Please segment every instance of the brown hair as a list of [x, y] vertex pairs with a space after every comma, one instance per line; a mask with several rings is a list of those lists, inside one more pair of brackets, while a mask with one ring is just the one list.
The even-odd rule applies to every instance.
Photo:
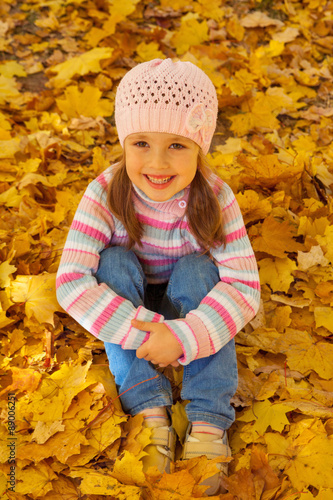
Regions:
[[[209, 253], [210, 249], [225, 244], [225, 238], [223, 229], [221, 208], [218, 199], [208, 181], [209, 178], [212, 173], [208, 165], [205, 156], [199, 148], [198, 161], [198, 167], [194, 178], [191, 183], [188, 202], [185, 214], [187, 218], [191, 232], [200, 246], [202, 247], [205, 253]], [[110, 210], [117, 219], [121, 221], [127, 232], [129, 237], [128, 248], [132, 248], [135, 243], [142, 245], [141, 241], [143, 233], [143, 228], [136, 216], [132, 199], [133, 193], [133, 187], [126, 170], [125, 156], [123, 156], [114, 168], [114, 174], [109, 185], [108, 196], [108, 202]]]

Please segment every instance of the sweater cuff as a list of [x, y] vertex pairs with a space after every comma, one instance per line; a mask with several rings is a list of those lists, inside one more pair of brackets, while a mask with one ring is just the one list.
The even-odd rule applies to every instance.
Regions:
[[203, 323], [196, 315], [189, 313], [184, 320], [182, 319], [164, 321], [164, 323], [174, 335], [181, 346], [183, 350], [183, 356], [177, 360], [181, 365], [187, 365], [194, 360], [210, 356], [212, 352], [211, 345], [211, 341], [207, 330]]
[[[126, 335], [122, 340], [121, 345], [123, 349], [138, 349], [143, 343], [147, 341], [149, 337], [149, 333], [140, 330], [130, 325], [129, 329]], [[136, 313], [132, 319], [136, 319], [140, 321], [146, 322], [150, 322], [161, 323], [164, 321], [164, 316], [147, 309], [143, 306], [139, 306], [136, 311]]]

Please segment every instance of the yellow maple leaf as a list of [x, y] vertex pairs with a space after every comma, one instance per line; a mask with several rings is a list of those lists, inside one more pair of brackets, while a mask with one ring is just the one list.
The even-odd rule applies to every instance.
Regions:
[[0, 104], [2, 104], [9, 101], [13, 98], [20, 96], [20, 92], [17, 88], [17, 84], [14, 78], [8, 78], [2, 75], [0, 75]]
[[[313, 220], [311, 217], [301, 216], [299, 220], [298, 235], [308, 235], [312, 237], [317, 239], [324, 235], [326, 229], [330, 223], [327, 217], [320, 217]], [[322, 240], [323, 243], [326, 243], [325, 237]]]
[[231, 37], [235, 39], [239, 42], [243, 40], [245, 34], [245, 30], [243, 26], [240, 23], [238, 17], [235, 15], [228, 20], [226, 28], [228, 33]]
[[20, 192], [18, 190], [14, 185], [7, 190], [0, 194], [0, 205], [4, 205], [8, 207], [17, 208], [19, 207], [22, 200], [23, 195], [18, 193]]
[[42, 28], [47, 28], [53, 31], [58, 29], [59, 27], [59, 22], [57, 18], [53, 12], [51, 11], [47, 17], [42, 17], [40, 18], [35, 21], [35, 25]]
[[139, 62], [142, 62], [151, 60], [157, 58], [164, 59], [165, 57], [164, 53], [159, 50], [159, 44], [156, 42], [144, 43], [146, 42], [141, 42], [136, 48], [136, 53], [138, 54], [138, 58]]
[[306, 137], [305, 135], [299, 137], [292, 142], [292, 146], [296, 151], [309, 152], [313, 153], [316, 149], [316, 143], [307, 135]]
[[193, 6], [195, 11], [199, 14], [201, 18], [213, 19], [218, 22], [222, 21], [225, 15], [225, 9], [221, 7], [221, 0], [211, 0], [208, 2], [205, 0], [198, 0]]
[[12, 128], [12, 126], [10, 122], [4, 114], [0, 111], [0, 140], [9, 140], [11, 137], [9, 133], [9, 132]]
[[281, 223], [276, 220], [273, 216], [269, 216], [265, 220], [259, 230], [261, 234], [254, 239], [253, 246], [254, 250], [267, 253], [276, 257], [283, 259], [288, 252], [295, 252], [300, 249], [300, 245], [293, 239], [296, 234], [296, 231], [287, 220]]
[[325, 252], [324, 257], [328, 259], [330, 263], [333, 263], [333, 225], [331, 225], [326, 227], [325, 232], [323, 236], [316, 235], [316, 239], [318, 242], [323, 248]]
[[10, 60], [12, 61], [8, 61], [4, 62], [6, 63], [0, 64], [0, 74], [7, 78], [11, 78], [14, 76], [23, 77], [27, 76], [27, 74], [23, 66], [16, 61], [14, 60]]
[[256, 57], [261, 60], [266, 60], [271, 58], [276, 57], [282, 54], [284, 50], [285, 46], [282, 42], [275, 40], [270, 40], [269, 44], [267, 45], [263, 45], [257, 48], [254, 53], [255, 57]]
[[32, 369], [27, 368], [23, 369], [13, 366], [11, 369], [13, 378], [12, 383], [3, 390], [0, 394], [8, 392], [15, 391], [34, 392], [37, 388], [40, 382], [41, 378], [41, 374], [36, 371]]
[[74, 57], [52, 67], [47, 71], [50, 73], [57, 73], [57, 75], [50, 80], [54, 86], [59, 88], [67, 86], [69, 82], [74, 75], [79, 75], [81, 76], [90, 73], [97, 73], [101, 71], [100, 61], [111, 57], [113, 53], [113, 48], [105, 47], [101, 48], [95, 48], [79, 56]]
[[277, 291], [288, 292], [290, 285], [294, 279], [292, 272], [296, 270], [297, 266], [295, 262], [288, 258], [280, 259], [271, 259], [267, 258], [259, 261], [259, 269], [260, 281], [263, 286], [266, 282], [270, 286], [273, 291]]
[[128, 485], [123, 485], [116, 479], [109, 474], [111, 473], [105, 473], [96, 471], [89, 467], [85, 468], [81, 467], [77, 469], [72, 469], [68, 475], [71, 477], [82, 479], [79, 489], [83, 495], [102, 495], [111, 496], [120, 500], [140, 500], [141, 496], [141, 488], [139, 487]]
[[332, 333], [333, 333], [333, 309], [330, 307], [315, 307], [314, 310], [315, 320], [317, 328], [322, 326], [326, 328]]
[[316, 436], [303, 446], [293, 445], [287, 450], [292, 457], [290, 464], [284, 471], [289, 477], [294, 487], [299, 490], [310, 485], [316, 488], [333, 488], [333, 477], [332, 473], [333, 459], [333, 437], [321, 434]]
[[52, 492], [50, 492], [46, 498], [49, 500], [76, 500], [79, 494], [77, 489], [73, 481], [69, 478], [63, 475], [58, 475], [57, 480], [52, 481]]
[[160, 3], [162, 7], [170, 8], [177, 12], [179, 11], [183, 11], [185, 9], [189, 7], [192, 7], [191, 2], [191, 0], [160, 0]]
[[272, 403], [268, 400], [260, 402], [255, 402], [251, 408], [245, 411], [243, 415], [237, 418], [239, 421], [248, 422], [254, 422], [252, 430], [262, 436], [266, 431], [269, 426], [275, 431], [282, 432], [285, 426], [289, 424], [289, 421], [285, 414], [294, 409], [294, 408], [286, 403]]
[[308, 86], [311, 87], [318, 85], [320, 81], [320, 76], [318, 75], [313, 74], [311, 68], [309, 72], [307, 69], [301, 70], [296, 68], [293, 72], [296, 81], [302, 85]]
[[8, 260], [3, 262], [0, 265], [0, 286], [1, 288], [5, 288], [9, 286], [12, 279], [12, 274], [17, 270], [16, 266], [10, 264], [10, 260], [9, 262]]
[[23, 346], [26, 344], [27, 340], [22, 330], [16, 329], [15, 328], [12, 332], [8, 333], [8, 345], [4, 341], [3, 345], [3, 349], [2, 352], [6, 354], [6, 355], [10, 357]]
[[[204, 455], [198, 457], [190, 459], [185, 461], [181, 460], [177, 461], [176, 466], [183, 470], [187, 470], [191, 475], [194, 479], [196, 484], [200, 483], [205, 480], [215, 475], [217, 471], [217, 465], [220, 463], [227, 463], [233, 460], [231, 457], [226, 457], [222, 455], [213, 459], [209, 459]], [[194, 491], [197, 491], [198, 486], [196, 486]], [[199, 486], [200, 488], [203, 486]]]
[[102, 93], [98, 88], [90, 86], [86, 86], [81, 93], [77, 86], [68, 86], [65, 91], [65, 99], [56, 99], [57, 107], [69, 117], [78, 117], [82, 115], [95, 118], [99, 116], [109, 116], [113, 115], [114, 105], [112, 101], [105, 99], [101, 99]]
[[95, 47], [105, 38], [113, 34], [115, 31], [116, 26], [119, 21], [123, 20], [122, 16], [117, 17], [113, 16], [112, 19], [113, 22], [111, 27], [110, 25], [111, 23], [109, 19], [109, 30], [102, 28], [92, 27], [90, 31], [84, 36], [84, 38], [89, 46], [91, 47]]
[[85, 437], [80, 431], [80, 426], [82, 429], [82, 423], [74, 419], [65, 421], [65, 431], [60, 430], [50, 437], [43, 444], [31, 443], [19, 447], [17, 451], [17, 458], [24, 460], [33, 456], [36, 462], [38, 462], [52, 456], [56, 457], [60, 463], [65, 464], [69, 458], [80, 453], [81, 449], [81, 445], [87, 445], [88, 443]]
[[[20, 145], [22, 140], [18, 137], [14, 137], [13, 139], [5, 140], [1, 140], [0, 143], [0, 158], [13, 158], [17, 152], [18, 153], [21, 149]], [[14, 188], [14, 186], [11, 187]]]
[[191, 46], [195, 45], [199, 45], [205, 41], [209, 40], [208, 28], [206, 20], [199, 22], [194, 14], [190, 15], [187, 15], [182, 18], [182, 22], [180, 28], [174, 35], [172, 38], [172, 42], [176, 49], [178, 55], [184, 54]]
[[51, 421], [47, 422], [38, 421], [34, 431], [31, 436], [31, 442], [35, 441], [39, 444], [43, 444], [52, 436], [56, 433], [60, 431], [64, 431], [65, 427], [60, 419], [55, 421]]
[[4, 328], [15, 322], [16, 320], [12, 318], [7, 317], [6, 311], [4, 311], [0, 303], [0, 329]]
[[240, 207], [244, 220], [245, 224], [262, 219], [266, 218], [272, 210], [272, 206], [268, 199], [264, 199], [260, 200], [259, 194], [252, 190], [247, 190], [242, 193], [238, 193], [236, 196], [237, 201]]
[[234, 73], [236, 74], [228, 81], [227, 85], [234, 94], [238, 96], [242, 96], [251, 90], [255, 85], [257, 77], [245, 69], [242, 69]]
[[289, 306], [284, 306], [280, 307], [277, 307], [274, 312], [274, 315], [272, 319], [271, 326], [280, 332], [283, 332], [286, 327], [290, 326], [292, 319], [291, 321], [290, 315], [292, 312], [292, 308]]
[[[329, 189], [331, 189], [333, 184], [333, 174], [327, 162], [321, 160], [323, 158], [313, 159], [314, 168], [316, 175], [325, 186]], [[329, 124], [326, 125], [329, 126]]]
[[[251, 130], [255, 129], [254, 122], [254, 118], [252, 113], [247, 112], [243, 112], [229, 117], [232, 123], [231, 127], [230, 125], [230, 130], [235, 133], [239, 137], [247, 135]], [[273, 116], [272, 128], [278, 128], [278, 122]]]
[[136, 8], [136, 5], [141, 1], [139, 0], [111, 0], [110, 3], [109, 11], [111, 15], [115, 12], [120, 15], [121, 15], [125, 18], [134, 12]]
[[44, 446], [49, 450], [51, 450], [50, 456], [55, 456], [63, 465], [73, 455], [79, 454], [81, 450], [81, 445], [88, 445], [88, 441], [85, 436], [81, 433], [82, 423], [80, 420], [73, 419], [65, 421], [65, 430], [58, 432], [47, 441]]
[[128, 451], [129, 450], [124, 450], [123, 454], [119, 457], [115, 461], [113, 469], [111, 473], [112, 477], [114, 477], [120, 482], [127, 485], [143, 485], [146, 481], [145, 475], [143, 472], [143, 464], [141, 460], [136, 456]]
[[126, 416], [113, 413], [110, 417], [97, 428], [92, 428], [88, 429], [87, 436], [88, 441], [90, 445], [95, 449], [99, 451], [104, 450], [108, 446], [112, 444], [116, 440], [120, 438], [121, 434], [121, 429], [119, 423], [126, 421]]
[[184, 443], [187, 428], [188, 424], [188, 421], [185, 409], [185, 406], [178, 401], [172, 407], [172, 424], [182, 444]]
[[[72, 365], [64, 363], [62, 366], [49, 377], [49, 382], [61, 392], [63, 392], [65, 397], [63, 407], [64, 412], [67, 410], [73, 398], [80, 392], [91, 384], [91, 381], [87, 377], [88, 372], [91, 365], [91, 361], [87, 361], [84, 365]], [[42, 395], [49, 394], [50, 390], [46, 387], [41, 387]]]
[[333, 366], [332, 362], [333, 350], [333, 345], [326, 342], [315, 342], [307, 331], [296, 330], [291, 328], [287, 328], [283, 336], [281, 336], [277, 345], [279, 352], [286, 354], [288, 366], [292, 369], [300, 372], [305, 375], [307, 375], [313, 370], [317, 372], [322, 378], [328, 380], [333, 377]]
[[221, 154], [226, 155], [239, 153], [242, 149], [242, 140], [238, 138], [235, 138], [231, 137], [226, 140], [224, 145], [220, 145], [216, 146], [216, 151], [219, 151]]
[[155, 485], [153, 489], [154, 493], [154, 498], [157, 500], [176, 500], [187, 499], [189, 500], [193, 498], [192, 493], [193, 489], [195, 485], [195, 481], [192, 475], [186, 469], [181, 471], [170, 474], [164, 473], [162, 477], [159, 482]]
[[107, 20], [102, 23], [102, 28], [98, 28], [94, 26], [84, 37], [85, 40], [87, 40], [88, 45], [92, 47], [97, 47], [100, 42], [107, 37], [111, 36], [115, 33], [117, 24], [125, 20], [129, 15], [135, 11], [136, 5], [140, 0], [123, 0], [120, 2], [115, 0], [113, 1], [111, 0], [109, 7], [109, 15]]
[[18, 165], [18, 172], [23, 175], [27, 173], [33, 173], [37, 171], [42, 161], [40, 158], [31, 158], [26, 161], [19, 162]]
[[150, 444], [151, 429], [143, 426], [143, 416], [138, 414], [129, 419], [124, 425], [124, 431], [126, 438], [123, 442], [123, 447], [125, 449], [139, 458], [141, 458], [147, 454], [143, 451], [146, 446]]
[[268, 106], [256, 99], [253, 104], [249, 103], [250, 112], [244, 111], [240, 114], [229, 117], [232, 123], [230, 130], [234, 132], [239, 136], [243, 136], [254, 130], [262, 130], [267, 131], [279, 129], [280, 125], [279, 122]]
[[257, 92], [256, 95], [243, 103], [241, 109], [242, 113], [230, 117], [232, 124], [230, 129], [238, 135], [236, 136], [242, 136], [247, 134], [252, 130], [263, 130], [265, 131], [276, 130], [280, 128], [280, 123], [276, 117], [284, 108], [294, 110], [294, 102], [292, 98], [284, 93], [283, 89], [269, 89], [265, 94], [261, 92]]
[[[50, 422], [62, 420], [64, 414], [68, 409], [72, 403], [73, 398], [93, 382], [87, 380], [87, 372], [92, 362], [88, 362], [84, 365], [78, 365], [72, 366], [65, 363], [56, 371], [51, 375], [44, 378], [40, 386], [32, 393], [29, 401], [21, 401], [17, 411], [20, 418], [36, 422]], [[72, 416], [66, 414], [66, 418]]]
[[49, 323], [54, 325], [54, 318], [53, 316], [55, 311], [63, 311], [57, 301], [55, 287], [56, 272], [51, 274], [45, 274], [34, 276], [29, 276], [19, 275], [11, 284], [10, 288], [11, 296], [11, 300], [16, 303], [25, 303], [25, 311], [28, 318], [34, 316], [39, 323]]
[[46, 462], [39, 462], [38, 466], [32, 465], [23, 468], [17, 467], [16, 470], [16, 479], [15, 492], [20, 495], [24, 496], [29, 495], [33, 495], [35, 498], [40, 497], [45, 498], [48, 492], [52, 491], [53, 489], [52, 481], [57, 479], [57, 475]]
[[40, 43], [32, 44], [31, 43], [30, 48], [34, 53], [43, 52], [49, 47], [49, 42], [44, 42]]

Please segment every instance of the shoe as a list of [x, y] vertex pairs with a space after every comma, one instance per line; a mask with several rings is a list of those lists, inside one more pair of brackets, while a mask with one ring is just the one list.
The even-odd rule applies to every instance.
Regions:
[[[223, 455], [227, 457], [231, 457], [231, 450], [228, 443], [227, 431], [225, 431], [221, 439], [219, 439], [212, 441], [201, 441], [189, 434], [190, 428], [189, 425], [187, 432], [184, 445], [182, 457], [183, 460], [194, 458], [204, 455], [209, 459], [213, 459]], [[213, 476], [204, 480], [200, 485], [206, 485], [210, 486], [205, 493], [209, 496], [216, 495], [220, 493], [224, 493], [225, 491], [221, 484], [222, 476], [228, 476], [228, 463], [217, 463], [216, 466], [221, 470]]]
[[156, 466], [161, 473], [165, 472], [170, 473], [170, 463], [174, 461], [175, 455], [176, 435], [173, 427], [165, 426], [161, 427], [151, 427], [151, 443], [144, 448], [144, 451], [149, 455], [145, 455], [142, 459], [143, 465], [143, 471], [146, 472], [149, 467]]

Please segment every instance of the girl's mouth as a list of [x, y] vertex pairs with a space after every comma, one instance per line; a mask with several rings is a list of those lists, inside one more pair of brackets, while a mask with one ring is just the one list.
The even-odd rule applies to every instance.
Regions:
[[145, 175], [146, 178], [150, 184], [154, 185], [154, 187], [160, 188], [165, 187], [171, 183], [175, 176], [153, 176], [146, 174]]

